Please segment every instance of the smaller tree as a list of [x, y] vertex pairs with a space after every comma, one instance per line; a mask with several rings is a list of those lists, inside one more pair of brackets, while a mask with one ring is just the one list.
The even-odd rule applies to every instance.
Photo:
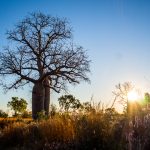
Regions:
[[57, 112], [57, 108], [56, 105], [52, 104], [50, 106], [50, 115], [51, 117], [55, 116]]
[[114, 87], [116, 87], [115, 91], [112, 92], [115, 97], [113, 101], [113, 103], [111, 107], [112, 109], [116, 101], [120, 103], [124, 108], [124, 111], [128, 113], [127, 114], [129, 113], [129, 103], [128, 96], [129, 90], [130, 92], [133, 88], [133, 85], [129, 82], [125, 82], [122, 84], [119, 83], [119, 84]]
[[14, 112], [14, 116], [16, 116], [20, 113], [22, 113], [26, 110], [28, 102], [27, 104], [26, 100], [22, 99], [21, 97], [20, 101], [18, 97], [12, 97], [12, 100], [8, 102], [7, 107], [10, 107]]
[[78, 109], [82, 106], [79, 100], [74, 97], [75, 96], [69, 95], [63, 95], [65, 96], [61, 96], [58, 100], [59, 101], [59, 105], [64, 111], [68, 112], [69, 110], [70, 109], [74, 109], [72, 110], [77, 109]]
[[26, 109], [21, 115], [22, 118], [31, 118], [32, 116], [31, 112], [27, 111]]
[[149, 93], [145, 93], [144, 96], [144, 100], [146, 104], [150, 103], [150, 94]]
[[95, 110], [91, 103], [89, 102], [84, 102], [82, 105], [83, 110], [85, 110], [85, 112], [95, 112]]
[[1, 110], [0, 111], [0, 118], [7, 118], [8, 116], [8, 114]]
[[120, 119], [118, 117], [119, 115], [117, 111], [116, 112], [115, 108], [108, 108], [106, 109], [105, 110], [104, 116], [106, 121], [107, 119], [107, 121], [112, 123], [113, 122], [118, 119]]
[[145, 93], [144, 96], [144, 108], [145, 106], [147, 110], [150, 106], [150, 94], [149, 93]]

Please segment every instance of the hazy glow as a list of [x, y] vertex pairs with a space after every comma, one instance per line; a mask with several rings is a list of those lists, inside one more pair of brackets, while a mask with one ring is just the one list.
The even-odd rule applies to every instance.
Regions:
[[137, 91], [133, 90], [129, 92], [128, 95], [128, 100], [131, 101], [135, 101], [139, 100], [139, 95]]

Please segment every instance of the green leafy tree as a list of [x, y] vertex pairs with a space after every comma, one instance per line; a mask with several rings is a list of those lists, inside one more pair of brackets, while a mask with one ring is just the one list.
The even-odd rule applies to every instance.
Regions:
[[22, 113], [26, 110], [28, 102], [27, 104], [26, 100], [22, 99], [23, 98], [19, 99], [18, 97], [12, 97], [12, 100], [8, 102], [7, 106], [11, 108], [14, 112], [15, 117], [16, 116], [20, 113]]
[[150, 94], [149, 93], [145, 93], [144, 95], [144, 99], [145, 103], [148, 103], [146, 104], [150, 103]]
[[92, 106], [90, 102], [84, 102], [82, 105], [82, 109], [86, 111], [87, 112], [95, 112], [95, 110]]
[[144, 107], [148, 109], [150, 106], [150, 94], [149, 93], [145, 93], [144, 96], [144, 102], [143, 103]]
[[0, 111], [0, 118], [4, 118], [8, 117], [8, 114], [1, 110]]
[[29, 111], [25, 110], [21, 115], [22, 118], [31, 118], [32, 116], [32, 115]]
[[71, 109], [74, 109], [72, 110], [78, 109], [82, 106], [79, 100], [77, 99], [72, 95], [63, 95], [65, 96], [61, 96], [58, 100], [59, 101], [59, 105], [64, 111], [68, 112], [70, 108]]

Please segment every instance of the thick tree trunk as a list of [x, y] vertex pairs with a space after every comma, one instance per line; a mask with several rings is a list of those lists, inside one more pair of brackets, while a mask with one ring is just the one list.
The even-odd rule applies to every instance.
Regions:
[[44, 105], [45, 115], [49, 116], [47, 115], [49, 115], [49, 111], [50, 99], [50, 90], [49, 86], [50, 82], [49, 84], [49, 80], [47, 77], [44, 81], [45, 97], [44, 100]]
[[38, 119], [38, 113], [42, 113], [43, 110], [44, 112], [44, 102], [45, 94], [45, 90], [42, 83], [36, 83], [33, 88], [32, 95], [32, 118], [34, 119]]

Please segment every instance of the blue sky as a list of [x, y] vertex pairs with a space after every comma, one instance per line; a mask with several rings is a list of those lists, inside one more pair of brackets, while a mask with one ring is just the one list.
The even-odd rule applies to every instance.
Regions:
[[[147, 0], [0, 0], [0, 50], [2, 51], [4, 46], [9, 44], [5, 37], [6, 30], [13, 29], [14, 25], [25, 17], [28, 13], [38, 11], [55, 16], [64, 17], [68, 18], [72, 27], [73, 27], [74, 42], [82, 46], [88, 50], [89, 57], [92, 61], [91, 66], [91, 73], [89, 76], [91, 80], [91, 85], [83, 82], [75, 87], [69, 86], [69, 92], [83, 101], [88, 101], [93, 94], [93, 98], [96, 102], [101, 101], [107, 104], [112, 100], [112, 92], [115, 88], [116, 84], [130, 81], [143, 92], [150, 92], [150, 60], [149, 62], [150, 54], [150, 2]], [[32, 87], [27, 87], [23, 90], [11, 91], [6, 94], [3, 93], [2, 88], [0, 88], [0, 109], [6, 109], [7, 103], [13, 95], [27, 99], [30, 104], [31, 102], [31, 93]], [[53, 103], [57, 103], [57, 98], [64, 93], [58, 94], [53, 93], [51, 97]]]

